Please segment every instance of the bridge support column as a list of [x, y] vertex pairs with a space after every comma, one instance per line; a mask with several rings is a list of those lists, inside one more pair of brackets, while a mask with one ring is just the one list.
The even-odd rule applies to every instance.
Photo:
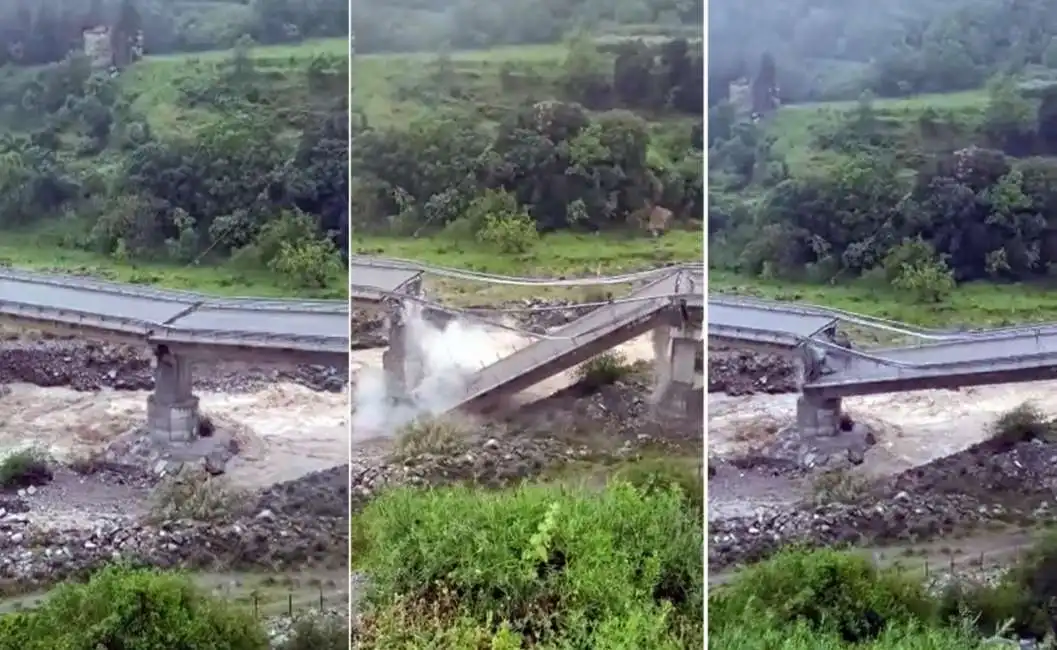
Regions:
[[823, 398], [801, 395], [797, 402], [797, 427], [801, 435], [818, 437], [835, 436], [839, 433], [842, 403], [840, 398]]
[[654, 403], [665, 411], [678, 416], [693, 418], [702, 418], [704, 411], [704, 390], [695, 390], [695, 367], [703, 342], [692, 331], [680, 328], [674, 330], [668, 327], [654, 329], [655, 373], [656, 382], [654, 393]]
[[407, 324], [405, 320], [402, 305], [398, 304], [389, 311], [389, 346], [382, 354], [382, 367], [386, 375], [386, 394], [392, 398], [403, 398], [407, 393]]
[[658, 404], [662, 401], [671, 382], [672, 368], [672, 328], [665, 326], [655, 328], [652, 332], [652, 344], [654, 356], [653, 385], [652, 403]]
[[184, 442], [193, 440], [198, 435], [199, 421], [199, 401], [192, 391], [192, 362], [188, 359], [171, 353], [165, 345], [155, 347], [155, 383], [154, 392], [148, 397], [147, 412], [147, 424], [151, 437], [159, 443]]

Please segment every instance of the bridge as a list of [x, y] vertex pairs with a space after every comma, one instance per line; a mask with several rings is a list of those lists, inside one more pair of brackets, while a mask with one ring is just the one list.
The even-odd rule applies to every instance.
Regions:
[[[631, 339], [652, 331], [655, 357], [655, 403], [676, 415], [703, 416], [704, 392], [694, 390], [695, 359], [703, 350], [704, 270], [702, 264], [675, 266], [614, 276], [568, 279], [512, 277], [418, 264], [414, 261], [355, 256], [350, 259], [352, 282], [359, 284], [367, 269], [414, 272], [413, 288], [390, 294], [390, 341], [382, 363], [391, 382], [390, 396], [411, 397], [419, 381], [417, 357], [422, 354], [405, 329], [407, 306], [415, 304], [424, 315], [444, 322], [459, 313], [425, 298], [420, 290], [424, 275], [480, 283], [530, 287], [581, 287], [626, 284], [639, 285], [628, 296], [595, 304], [592, 311], [473, 374], [464, 384], [456, 387], [445, 408], [486, 412], [501, 406], [503, 398], [569, 369]], [[368, 291], [362, 285], [357, 291]]]
[[350, 301], [281, 300], [253, 298], [220, 298], [196, 293], [109, 282], [81, 277], [0, 269], [0, 321], [59, 334], [148, 347], [155, 356], [155, 389], [148, 399], [148, 429], [158, 440], [187, 441], [197, 436], [199, 421], [198, 399], [192, 394], [193, 365], [222, 359], [279, 364], [313, 363], [343, 367], [348, 364], [350, 308], [387, 315], [390, 346], [385, 355], [385, 367], [401, 394], [413, 390], [414, 341], [409, 340], [404, 319], [409, 304], [430, 304], [421, 292], [424, 274], [517, 286], [583, 286], [634, 283], [642, 286], [626, 298], [598, 305], [594, 311], [476, 374], [450, 407], [488, 410], [499, 397], [532, 385], [652, 329], [660, 367], [657, 390], [662, 399], [693, 408], [693, 358], [700, 349], [704, 278], [702, 266], [675, 267], [609, 277], [572, 280], [506, 277], [421, 265], [413, 261], [354, 256], [350, 261]]
[[[801, 371], [801, 396], [798, 402], [798, 425], [804, 432], [823, 435], [837, 432], [842, 397], [927, 389], [953, 389], [965, 386], [1057, 379], [1057, 323], [989, 329], [926, 329], [892, 321], [809, 305], [796, 305], [755, 299], [717, 296], [709, 298], [708, 324], [709, 340], [794, 354]], [[878, 329], [915, 340], [918, 344], [865, 350], [853, 347], [841, 325]]]
[[[192, 392], [193, 365], [222, 359], [284, 364], [311, 363], [339, 366], [348, 365], [349, 314], [347, 301], [270, 300], [246, 298], [223, 299], [189, 292], [165, 290], [131, 284], [121, 284], [74, 276], [42, 274], [0, 268], [0, 321], [58, 334], [147, 347], [155, 356], [155, 387], [147, 402], [148, 429], [155, 438], [170, 441], [188, 441], [197, 434], [199, 422], [198, 400]], [[391, 274], [377, 279], [395, 283], [400, 274]]]

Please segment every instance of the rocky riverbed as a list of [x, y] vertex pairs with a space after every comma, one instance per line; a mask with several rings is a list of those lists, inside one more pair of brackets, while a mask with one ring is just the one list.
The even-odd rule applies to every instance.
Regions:
[[[223, 473], [225, 462], [239, 453], [237, 437], [219, 425], [214, 443], [230, 450], [218, 464], [187, 449], [173, 453], [149, 449], [141, 431], [99, 438], [100, 447], [90, 457], [51, 459], [49, 476], [0, 496], [0, 591], [25, 591], [82, 573], [116, 558], [161, 567], [224, 570], [277, 570], [312, 566], [339, 567], [347, 564], [348, 532], [347, 464], [240, 494], [239, 509], [225, 520], [205, 522], [188, 519], [159, 519], [151, 510], [159, 482], [205, 461], [212, 473]], [[89, 392], [104, 390], [139, 391], [152, 389], [153, 375], [148, 351], [124, 346], [42, 337], [8, 336], [0, 344], [0, 388], [8, 383]], [[319, 366], [278, 369], [223, 363], [196, 367], [195, 379], [198, 390], [240, 394], [261, 390], [283, 381], [323, 392], [343, 391], [347, 382], [346, 372]], [[8, 408], [25, 407], [25, 389], [16, 403], [8, 396]], [[258, 443], [252, 451], [267, 460], [267, 448]], [[72, 427], [81, 425], [75, 413], [69, 413]], [[0, 409], [6, 398], [0, 393]]]
[[792, 393], [798, 391], [796, 367], [790, 359], [784, 356], [710, 345], [708, 357], [708, 393], [723, 393], [734, 396], [763, 393], [768, 394]]
[[[51, 484], [26, 488], [0, 502], [0, 588], [8, 591], [27, 590], [73, 576], [118, 559], [159, 567], [219, 570], [277, 570], [307, 566], [342, 567], [346, 562], [348, 543], [346, 483], [348, 467], [339, 467], [278, 485], [248, 496], [243, 515], [208, 522], [182, 519], [155, 521], [130, 509], [95, 514], [93, 525], [70, 526], [35, 511], [48, 508]], [[124, 474], [113, 468], [109, 475], [82, 477], [82, 486], [86, 491], [103, 489], [108, 481], [117, 493], [129, 490], [129, 485], [141, 487], [150, 479], [130, 469]]]
[[[120, 390], [152, 390], [154, 382], [149, 350], [122, 345], [93, 343], [79, 340], [38, 338], [33, 340], [11, 340], [0, 342], [0, 384], [25, 383], [45, 388], [67, 387], [80, 391], [95, 391], [105, 388]], [[291, 368], [257, 368], [244, 364], [219, 362], [215, 364], [196, 364], [194, 379], [197, 389], [232, 393], [256, 391], [266, 385], [282, 382], [298, 383], [314, 390], [340, 392], [347, 383], [347, 373], [343, 370], [317, 365], [304, 365]]]
[[1057, 508], [1057, 444], [1043, 440], [1013, 441], [993, 439], [993, 420], [1026, 400], [1047, 412], [1054, 411], [1051, 382], [972, 388], [956, 392], [928, 391], [845, 399], [845, 407], [855, 422], [849, 422], [849, 430], [831, 438], [805, 439], [792, 426], [796, 386], [793, 365], [781, 357], [727, 348], [710, 348], [709, 392], [728, 394], [710, 397], [709, 556], [714, 570], [761, 559], [790, 544], [880, 546], [959, 536], [1005, 524], [1029, 524], [1052, 519]]
[[394, 440], [384, 440], [354, 448], [351, 469], [351, 494], [353, 509], [363, 505], [382, 488], [393, 485], [441, 485], [469, 479], [480, 485], [498, 487], [536, 476], [562, 465], [607, 456], [630, 456], [642, 449], [670, 449], [672, 453], [691, 455], [703, 453], [701, 424], [681, 419], [657, 417], [648, 403], [648, 380], [633, 376], [589, 393], [576, 385], [496, 421], [469, 423], [459, 437], [445, 444], [443, 449], [414, 449], [410, 454], [393, 449]]
[[846, 491], [838, 502], [813, 503], [807, 498], [794, 505], [761, 506], [751, 515], [714, 519], [709, 522], [709, 560], [714, 569], [762, 559], [786, 545], [798, 543], [819, 546], [846, 544], [869, 546], [915, 542], [963, 533], [1000, 523], [1028, 523], [1057, 517], [1057, 444], [1035, 440], [1006, 445], [985, 442], [958, 453], [873, 483], [862, 482], [857, 489]]

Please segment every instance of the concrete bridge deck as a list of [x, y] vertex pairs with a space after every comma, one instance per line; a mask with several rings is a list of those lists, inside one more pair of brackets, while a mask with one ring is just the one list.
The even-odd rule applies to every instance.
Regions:
[[259, 361], [347, 364], [348, 350], [349, 309], [346, 301], [223, 299], [193, 293], [114, 283], [85, 278], [32, 273], [5, 269], [0, 271], [0, 318], [23, 325], [131, 344], [166, 345], [174, 353], [207, 358], [251, 357]]
[[530, 286], [582, 286], [636, 283], [645, 285], [627, 298], [605, 305], [557, 332], [484, 369], [473, 378], [459, 406], [482, 408], [495, 398], [546, 379], [650, 329], [666, 332], [665, 363], [679, 367], [678, 376], [693, 372], [694, 349], [702, 346], [691, 335], [671, 337], [672, 325], [689, 328], [687, 321], [702, 318], [704, 281], [702, 265], [663, 268], [603, 278], [571, 279], [515, 278], [418, 265], [410, 261], [356, 256], [350, 260], [350, 300], [346, 301], [232, 299], [75, 277], [0, 269], [0, 319], [38, 328], [152, 347], [158, 359], [154, 392], [147, 405], [151, 429], [174, 440], [193, 436], [197, 426], [197, 400], [192, 393], [191, 369], [194, 362], [235, 357], [258, 362], [347, 364], [349, 351], [349, 305], [390, 311], [404, 300], [419, 295], [423, 274], [499, 284]]
[[[468, 382], [461, 399], [455, 399], [451, 407], [485, 411], [496, 405], [501, 397], [524, 389], [572, 367], [649, 330], [665, 332], [655, 344], [664, 366], [679, 366], [662, 383], [672, 386], [692, 385], [695, 359], [703, 349], [700, 331], [703, 324], [704, 298], [704, 270], [701, 264], [680, 265], [605, 277], [575, 278], [531, 278], [502, 276], [464, 270], [426, 266], [413, 261], [353, 256], [349, 261], [354, 267], [399, 269], [422, 274], [479, 283], [529, 287], [600, 286], [623, 284], [641, 285], [631, 295], [599, 306], [596, 310], [477, 372]], [[413, 363], [408, 365], [407, 354], [414, 351], [414, 341], [401, 342], [404, 336], [393, 332], [385, 360], [387, 372], [405, 396], [414, 392]], [[427, 312], [447, 313], [456, 312], [416, 295], [413, 299]], [[679, 331], [672, 335], [673, 325]], [[688, 373], [689, 381], [681, 381]]]
[[1025, 328], [1022, 333], [1005, 332], [991, 337], [983, 337], [911, 347], [871, 351], [868, 356], [848, 355], [834, 358], [834, 373], [825, 375], [804, 385], [805, 393], [827, 398], [914, 390], [984, 385], [1053, 379], [1057, 378], [1057, 333], [1052, 330], [1033, 330]]
[[551, 332], [548, 336], [481, 370], [474, 378], [466, 392], [466, 396], [456, 407], [478, 411], [487, 409], [497, 397], [520, 391], [658, 327], [680, 326], [680, 309], [700, 304], [702, 300], [703, 272], [679, 270], [650, 283], [611, 305], [601, 307], [559, 329]]
[[722, 339], [766, 345], [773, 345], [792, 348], [800, 345], [803, 340], [813, 337], [836, 322], [836, 318], [809, 312], [776, 309], [763, 304], [739, 304], [710, 300], [708, 311], [708, 335], [710, 339]]
[[[826, 400], [858, 395], [1029, 381], [1057, 378], [1057, 324], [997, 328], [993, 330], [931, 330], [835, 310], [831, 312], [816, 306], [803, 307], [752, 299], [718, 297], [709, 299], [708, 325], [709, 337], [753, 345], [765, 342], [780, 347], [824, 350], [827, 372], [815, 377], [808, 377], [802, 387], [805, 396]], [[822, 335], [823, 331], [843, 323], [872, 326], [915, 335], [926, 342], [920, 345], [864, 351], [840, 349]], [[830, 322], [811, 333], [812, 326]]]

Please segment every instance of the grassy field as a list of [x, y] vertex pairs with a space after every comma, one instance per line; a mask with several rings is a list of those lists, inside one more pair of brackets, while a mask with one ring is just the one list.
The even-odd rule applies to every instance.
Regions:
[[[546, 235], [530, 253], [523, 255], [499, 255], [489, 249], [443, 238], [356, 237], [352, 242], [351, 251], [355, 254], [411, 259], [427, 265], [452, 267], [487, 273], [527, 277], [582, 277], [603, 276], [658, 267], [671, 263], [700, 262], [703, 256], [703, 231], [673, 231], [658, 239], [633, 235], [580, 235], [567, 233]], [[524, 298], [604, 299], [606, 294], [597, 288], [561, 287], [520, 287], [451, 280], [440, 280], [427, 287], [431, 295], [440, 296], [453, 305], [477, 305]], [[628, 287], [606, 287], [615, 296], [627, 292]]]
[[[548, 99], [554, 97], [554, 90], [566, 49], [561, 45], [536, 46], [504, 47], [487, 50], [450, 53], [450, 69], [443, 69], [436, 54], [430, 53], [355, 56], [352, 66], [352, 105], [363, 113], [371, 125], [402, 125], [438, 111], [446, 104], [461, 111], [472, 106], [483, 119], [491, 120], [528, 98]], [[499, 81], [505, 70], [509, 83]]]
[[[424, 264], [454, 267], [489, 273], [525, 276], [560, 277], [609, 275], [659, 266], [667, 263], [701, 261], [703, 241], [700, 232], [676, 231], [659, 238], [559, 234], [546, 236], [533, 253], [520, 256], [505, 256], [441, 238], [412, 238], [382, 237], [358, 238], [353, 241], [352, 253], [412, 259]], [[130, 263], [66, 246], [61, 226], [54, 225], [50, 229], [19, 233], [5, 232], [0, 240], [0, 265], [49, 272], [72, 272], [115, 281], [197, 291], [219, 295], [276, 297], [294, 294], [299, 297], [340, 298], [346, 295], [346, 277], [336, 278], [327, 289], [309, 293], [286, 286], [279, 277], [266, 271], [240, 269], [234, 264], [187, 266], [159, 263]], [[458, 287], [451, 284], [452, 293], [462, 295], [468, 302], [542, 294], [537, 288], [518, 292], [516, 288], [472, 285]]]
[[64, 246], [60, 235], [50, 231], [20, 233], [0, 232], [0, 266], [9, 266], [21, 269], [61, 273], [74, 273], [119, 282], [193, 291], [226, 296], [280, 297], [294, 295], [305, 298], [343, 299], [347, 294], [345, 277], [335, 278], [327, 289], [311, 292], [293, 289], [285, 285], [279, 277], [267, 271], [242, 269], [230, 264], [220, 265], [184, 266], [162, 263], [125, 262], [89, 252]]
[[[487, 50], [458, 51], [443, 55], [447, 62], [442, 64], [440, 55], [433, 53], [358, 55], [352, 60], [352, 108], [365, 116], [369, 124], [377, 126], [405, 126], [416, 119], [435, 115], [447, 109], [463, 114], [469, 111], [484, 124], [494, 124], [511, 110], [525, 102], [552, 99], [559, 96], [559, 84], [568, 50], [565, 44], [555, 44], [499, 47]], [[660, 146], [671, 131], [677, 131], [684, 139], [686, 129], [698, 119], [665, 115], [652, 120], [655, 147]]]
[[960, 285], [948, 300], [934, 305], [913, 304], [893, 289], [880, 287], [862, 281], [838, 285], [823, 285], [747, 278], [714, 270], [709, 272], [709, 292], [726, 293], [754, 296], [776, 300], [809, 303], [927, 327], [950, 328], [964, 325], [978, 327], [994, 327], [1036, 322], [1057, 322], [1057, 284], [1041, 285], [974, 283]]
[[[846, 101], [791, 105], [780, 108], [770, 119], [767, 128], [768, 134], [775, 138], [774, 152], [786, 158], [794, 172], [808, 168], [814, 163], [831, 159], [837, 154], [819, 151], [813, 147], [815, 133], [838, 120], [843, 115], [857, 107], [858, 102]], [[958, 93], [921, 95], [903, 99], [875, 99], [871, 103], [879, 118], [889, 121], [909, 133], [916, 131], [918, 120], [928, 111], [935, 112], [945, 121], [964, 125], [965, 131], [970, 131], [979, 123], [989, 97], [983, 89]]]
[[[133, 99], [132, 109], [147, 115], [152, 129], [162, 134], [184, 134], [209, 123], [212, 113], [207, 109], [182, 106], [179, 97], [180, 89], [188, 80], [216, 73], [219, 67], [232, 57], [231, 49], [183, 55], [149, 57], [127, 70], [121, 78], [122, 93]], [[318, 57], [347, 58], [349, 45], [347, 39], [324, 39], [295, 45], [256, 47], [251, 50], [250, 55], [257, 69], [275, 89], [274, 95], [289, 104], [304, 94], [304, 73], [309, 62]]]

